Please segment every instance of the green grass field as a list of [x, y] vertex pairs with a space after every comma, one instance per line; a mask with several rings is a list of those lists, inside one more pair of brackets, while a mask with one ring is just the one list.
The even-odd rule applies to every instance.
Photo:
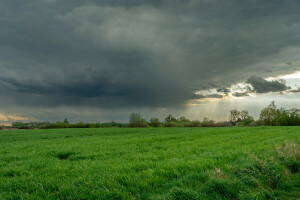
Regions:
[[300, 197], [300, 127], [232, 127], [228, 128], [144, 128], [137, 129], [121, 128], [35, 130], [0, 130], [0, 199], [154, 199], [289, 199], [296, 199]]

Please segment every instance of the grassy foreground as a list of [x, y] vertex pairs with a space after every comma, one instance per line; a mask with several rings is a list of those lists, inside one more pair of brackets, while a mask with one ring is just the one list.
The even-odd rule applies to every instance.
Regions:
[[230, 128], [157, 128], [131, 129], [125, 128], [34, 130], [20, 130], [0, 131], [0, 199], [154, 199], [289, 199], [296, 199], [300, 197], [300, 127], [232, 127]]

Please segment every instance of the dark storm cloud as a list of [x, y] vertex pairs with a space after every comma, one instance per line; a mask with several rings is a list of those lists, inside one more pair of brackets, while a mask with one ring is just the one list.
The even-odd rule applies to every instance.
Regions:
[[201, 94], [197, 95], [194, 95], [193, 98], [190, 99], [197, 99], [212, 98], [223, 98], [223, 95], [221, 94], [210, 94], [206, 95]]
[[[249, 76], [267, 76], [271, 66], [258, 65], [291, 48], [299, 48], [299, 33], [300, 29], [299, 18], [299, 1], [223, 1], [191, 0], [183, 1], [153, 0], [149, 1], [129, 0], [72, 1], [62, 0], [1, 0], [0, 5], [0, 92], [4, 98], [19, 105], [30, 106], [52, 107], [64, 105], [102, 107], [169, 107], [182, 105], [187, 100], [193, 98], [193, 88], [201, 89], [226, 88], [237, 82], [245, 81]], [[258, 93], [286, 90], [286, 85], [280, 82], [270, 82], [257, 78], [247, 80]], [[295, 70], [295, 66], [286, 63], [286, 66], [276, 65], [271, 69], [273, 74], [287, 73]], [[220, 95], [213, 98], [222, 98]], [[226, 94], [225, 90], [220, 91]]]
[[260, 77], [254, 76], [253, 76], [249, 78], [246, 83], [251, 84], [251, 85], [256, 93], [260, 93], [277, 92], [281, 92], [290, 89], [283, 80], [266, 80]]
[[239, 97], [243, 97], [248, 96], [250, 95], [246, 92], [237, 92], [232, 94], [234, 95], [232, 96]]
[[226, 94], [230, 92], [230, 89], [228, 88], [221, 88], [217, 89], [217, 92], [221, 92]]
[[300, 91], [300, 87], [296, 88], [298, 89], [289, 90], [290, 93], [299, 93]]
[[207, 95], [206, 98], [223, 98], [223, 95], [217, 94], [210, 94], [212, 95]]

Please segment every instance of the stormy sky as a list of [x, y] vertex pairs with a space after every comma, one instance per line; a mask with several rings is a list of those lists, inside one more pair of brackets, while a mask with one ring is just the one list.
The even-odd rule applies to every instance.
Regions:
[[299, 0], [272, 0], [268, 1], [248, 0], [243, 1], [233, 0], [228, 1], [218, 0], [151, 0], [147, 1], [131, 0], [71, 0], [0, 0], [0, 123], [8, 123], [15, 120], [58, 121], [66, 117], [71, 121], [127, 121], [130, 112], [140, 112], [148, 119], [154, 115], [162, 119], [170, 112], [179, 118], [180, 114], [192, 119], [201, 119], [206, 116], [219, 120], [227, 119], [230, 108], [247, 109], [256, 117], [261, 109], [273, 100], [283, 107], [299, 107], [300, 75], [300, 4]]

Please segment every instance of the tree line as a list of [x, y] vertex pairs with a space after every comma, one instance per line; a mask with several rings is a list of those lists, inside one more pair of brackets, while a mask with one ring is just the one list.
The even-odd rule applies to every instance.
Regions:
[[[256, 121], [249, 113], [247, 110], [240, 110], [242, 111], [236, 109], [230, 110], [229, 117], [228, 121], [221, 122], [217, 122], [213, 120], [209, 119], [205, 117], [202, 121], [196, 120], [190, 120], [183, 116], [176, 118], [170, 114], [164, 118], [164, 121], [161, 121], [156, 117], [151, 118], [149, 122], [145, 120], [140, 113], [131, 113], [129, 116], [129, 122], [127, 123], [112, 122], [102, 123], [99, 122], [95, 123], [86, 123], [82, 122], [78, 123], [71, 123], [66, 119], [61, 122], [52, 123], [46, 122], [31, 122], [27, 123], [21, 122], [12, 122], [12, 128], [25, 129], [30, 129], [35, 128], [44, 129], [67, 128], [93, 128], [128, 127], [219, 127], [242, 126], [300, 126], [300, 109], [293, 108], [291, 109], [277, 108], [273, 100], [269, 105], [261, 110], [259, 117]], [[0, 129], [2, 129], [1, 125]]]
[[259, 119], [256, 120], [250, 115], [248, 110], [244, 110], [240, 111], [236, 109], [230, 110], [229, 121], [220, 122], [216, 122], [205, 117], [201, 122], [197, 120], [192, 121], [183, 116], [177, 119], [170, 114], [161, 123], [157, 117], [151, 118], [149, 122], [142, 118], [141, 113], [134, 113], [130, 114], [128, 127], [162, 127], [160, 126], [167, 127], [218, 127], [241, 126], [300, 126], [300, 109], [292, 108], [294, 109], [277, 108], [273, 100], [269, 105], [261, 110], [260, 114]]
[[230, 111], [230, 121], [232, 125], [245, 126], [295, 126], [299, 126], [300, 124], [300, 109], [292, 108], [293, 109], [277, 108], [274, 101], [272, 101], [269, 105], [261, 110], [258, 120], [253, 120], [255, 119], [251, 116], [250, 116], [248, 111], [247, 110], [239, 111], [235, 109]]
[[129, 120], [128, 127], [227, 127], [232, 125], [228, 122], [216, 122], [207, 118], [204, 118], [203, 121], [195, 120], [190, 120], [183, 116], [177, 119], [170, 114], [161, 122], [158, 118], [155, 117], [151, 118], [149, 122], [148, 122], [143, 118], [142, 117], [140, 113], [131, 113], [129, 117]]

